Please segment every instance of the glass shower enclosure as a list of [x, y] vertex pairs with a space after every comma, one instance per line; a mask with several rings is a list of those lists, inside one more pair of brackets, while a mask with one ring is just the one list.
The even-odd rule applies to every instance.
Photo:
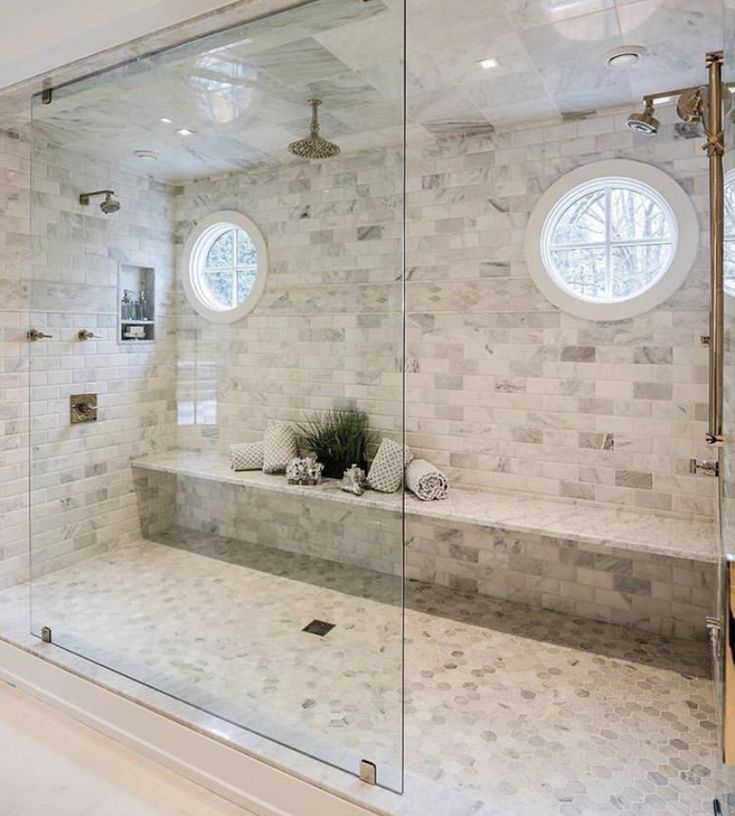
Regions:
[[[46, 91], [32, 100], [32, 270], [30, 284], [32, 633], [147, 688], [150, 703], [165, 712], [173, 700], [397, 791], [402, 790], [403, 637], [403, 494], [362, 489], [359, 475], [342, 490], [342, 471], [353, 464], [365, 469], [383, 440], [399, 450], [403, 439], [403, 318], [404, 8], [395, 0], [315, 0]], [[288, 146], [315, 132], [311, 109], [317, 107], [322, 136], [341, 150], [327, 158], [297, 157]], [[320, 485], [285, 466], [314, 452], [327, 469]], [[328, 453], [346, 429], [352, 434], [341, 453]], [[236, 467], [231, 468], [231, 445], [243, 455]]]

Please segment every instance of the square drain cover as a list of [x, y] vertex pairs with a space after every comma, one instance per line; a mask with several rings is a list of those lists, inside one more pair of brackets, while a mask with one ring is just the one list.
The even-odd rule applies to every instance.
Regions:
[[302, 631], [317, 635], [323, 637], [329, 633], [335, 626], [335, 624], [315, 619], [306, 626]]

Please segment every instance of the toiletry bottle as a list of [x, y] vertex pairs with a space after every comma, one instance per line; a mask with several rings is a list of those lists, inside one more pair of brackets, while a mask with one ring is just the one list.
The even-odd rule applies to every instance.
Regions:
[[149, 320], [148, 305], [147, 300], [145, 296], [145, 290], [141, 288], [140, 295], [140, 320]]
[[124, 321], [131, 319], [131, 304], [130, 299], [128, 296], [128, 290], [124, 290], [124, 294], [121, 301], [121, 319]]

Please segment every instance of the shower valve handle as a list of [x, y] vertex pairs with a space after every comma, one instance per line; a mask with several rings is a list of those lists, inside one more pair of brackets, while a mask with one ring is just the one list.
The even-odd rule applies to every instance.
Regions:
[[83, 329], [78, 332], [77, 336], [80, 341], [86, 341], [94, 339], [101, 339], [99, 335], [97, 335], [87, 329]]
[[52, 339], [52, 335], [45, 333], [34, 328], [35, 329], [30, 329], [27, 333], [27, 339], [32, 342], [34, 342], [43, 339]]

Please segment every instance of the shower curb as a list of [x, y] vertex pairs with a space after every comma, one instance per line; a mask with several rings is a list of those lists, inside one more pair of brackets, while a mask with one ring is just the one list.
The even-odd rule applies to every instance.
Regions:
[[238, 751], [81, 677], [4, 641], [0, 641], [0, 679], [20, 689], [80, 722], [170, 769], [222, 797], [260, 816], [304, 816], [309, 813], [324, 816], [372, 816], [375, 812], [339, 797], [243, 752]]

